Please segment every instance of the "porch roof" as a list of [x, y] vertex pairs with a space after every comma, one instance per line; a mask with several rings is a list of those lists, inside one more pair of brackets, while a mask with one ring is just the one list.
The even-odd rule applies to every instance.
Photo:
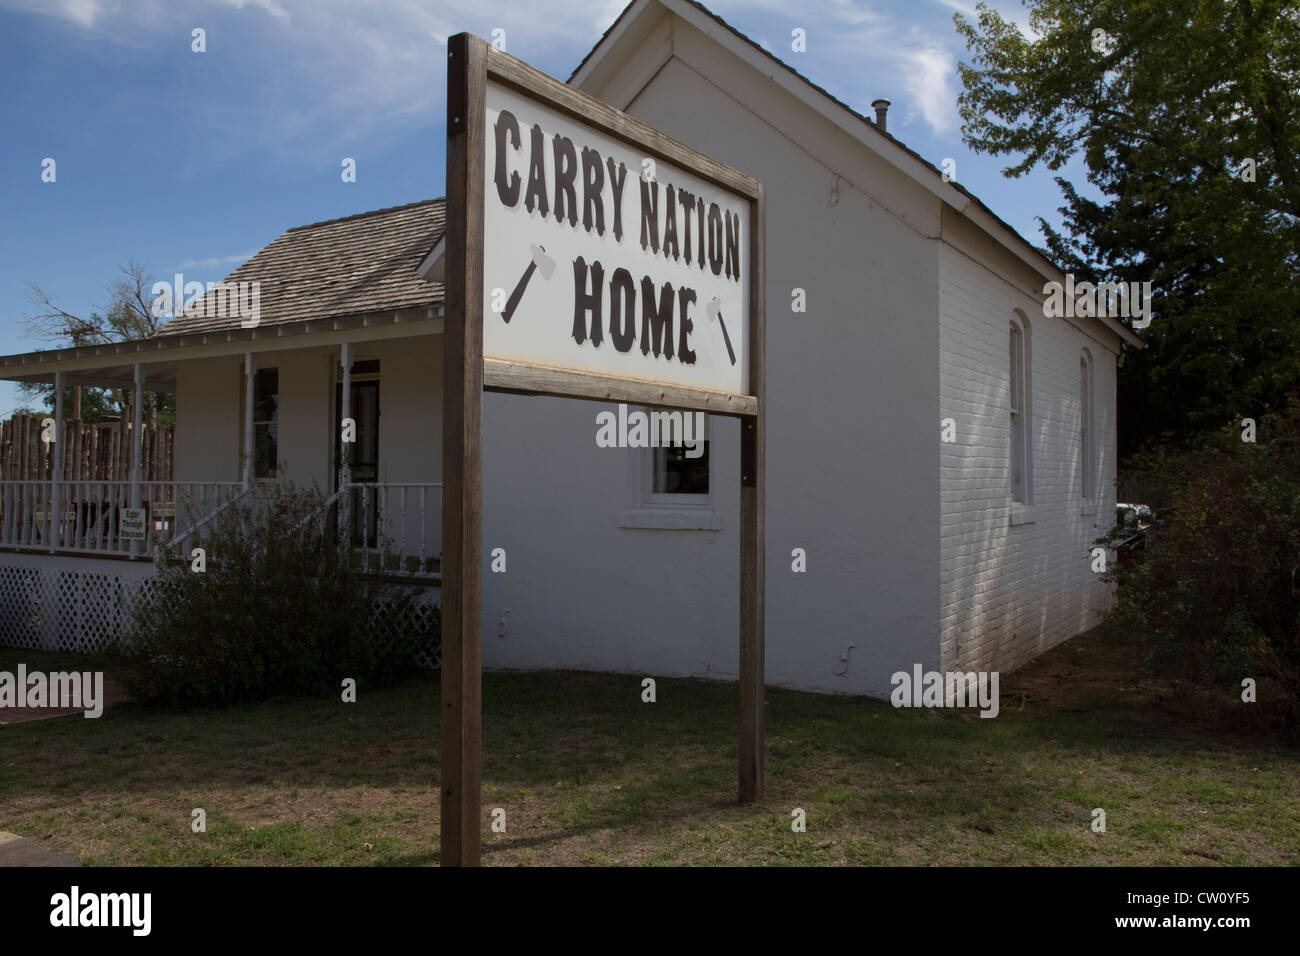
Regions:
[[177, 362], [189, 359], [268, 352], [434, 334], [442, 332], [442, 303], [392, 312], [325, 319], [305, 319], [273, 326], [153, 337], [148, 339], [0, 356], [0, 380], [53, 383], [57, 371], [65, 372], [67, 385], [134, 388], [134, 364], [143, 364], [146, 391], [175, 391]]
[[[439, 198], [291, 228], [229, 275], [225, 283], [258, 282], [260, 287], [260, 327], [436, 304], [443, 300], [443, 284], [426, 282], [416, 270], [445, 229], [445, 201]], [[240, 316], [214, 316], [216, 300], [215, 291], [167, 323], [156, 338], [207, 332], [223, 332], [240, 328]]]
[[46, 350], [0, 356], [0, 379], [52, 383], [56, 371], [65, 371], [68, 385], [133, 387], [134, 364], [144, 363], [146, 390], [174, 391], [178, 359], [302, 347], [322, 341], [351, 341], [435, 332], [443, 298], [443, 284], [422, 279], [416, 270], [440, 238], [445, 228], [445, 201], [440, 198], [291, 228], [225, 278], [224, 283], [258, 282], [260, 295], [259, 325], [243, 329], [240, 315], [218, 316], [213, 292], [167, 323], [157, 335], [143, 340]]

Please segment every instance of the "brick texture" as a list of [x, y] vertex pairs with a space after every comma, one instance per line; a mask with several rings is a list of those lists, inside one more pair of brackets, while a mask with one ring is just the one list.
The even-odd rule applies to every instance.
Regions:
[[[940, 416], [956, 420], [956, 442], [941, 444], [940, 506], [941, 510], [941, 658], [946, 668], [1008, 671], [1096, 623], [1108, 605], [1111, 591], [1091, 570], [1091, 543], [1114, 523], [1116, 338], [1106, 329], [1090, 336], [1065, 319], [1044, 317], [1041, 302], [946, 243], [941, 243], [940, 350]], [[1009, 328], [1014, 309], [1020, 309], [1029, 323], [1029, 442], [1032, 452], [1030, 522], [1013, 524], [1010, 495]], [[1087, 514], [1080, 487], [1080, 354], [1087, 347], [1093, 359], [1097, 478], [1095, 513]]]

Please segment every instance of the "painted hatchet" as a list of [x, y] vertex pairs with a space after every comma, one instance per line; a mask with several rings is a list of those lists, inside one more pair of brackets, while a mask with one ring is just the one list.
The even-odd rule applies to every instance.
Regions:
[[530, 247], [531, 253], [531, 260], [507, 301], [502, 317], [508, 323], [517, 307], [534, 272], [540, 268], [543, 278], [549, 280], [553, 275], [556, 265], [554, 260], [545, 253], [544, 247], [535, 244]]
[[736, 358], [733, 348], [726, 326], [720, 311], [720, 299], [717, 297], [713, 297], [706, 306], [706, 313], [711, 321], [716, 319], [720, 326], [732, 365], [736, 365]]

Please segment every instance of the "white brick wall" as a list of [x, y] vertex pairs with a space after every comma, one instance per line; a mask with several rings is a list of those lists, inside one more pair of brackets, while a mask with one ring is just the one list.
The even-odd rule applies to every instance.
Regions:
[[[1043, 317], [1041, 301], [943, 240], [940, 244], [940, 417], [956, 419], [956, 442], [941, 444], [940, 504], [941, 508], [941, 657], [944, 668], [1008, 671], [1096, 623], [1109, 603], [1109, 590], [1090, 569], [1092, 542], [1109, 528], [1114, 516], [1116, 336], [1104, 328], [1087, 335], [1068, 320]], [[1017, 307], [1028, 317], [1029, 443], [1032, 452], [1030, 523], [1011, 524], [1008, 339], [1010, 318]], [[1097, 477], [1095, 514], [1083, 514], [1079, 483], [1080, 353], [1086, 346], [1093, 357]]]

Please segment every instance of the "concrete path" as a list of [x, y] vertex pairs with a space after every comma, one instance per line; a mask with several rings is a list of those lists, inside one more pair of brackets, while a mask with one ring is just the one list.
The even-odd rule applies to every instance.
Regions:
[[82, 864], [70, 854], [49, 850], [11, 833], [0, 831], [0, 867], [24, 867], [31, 866], [76, 867]]

